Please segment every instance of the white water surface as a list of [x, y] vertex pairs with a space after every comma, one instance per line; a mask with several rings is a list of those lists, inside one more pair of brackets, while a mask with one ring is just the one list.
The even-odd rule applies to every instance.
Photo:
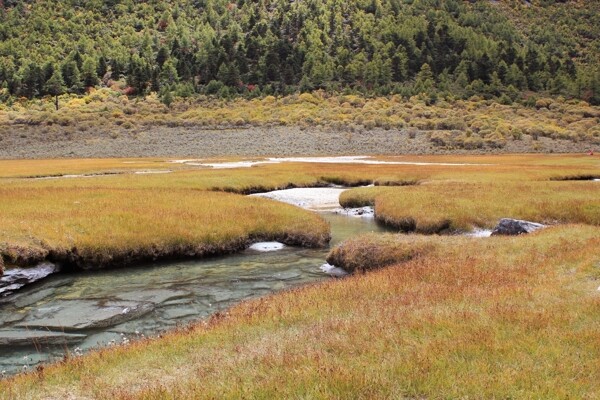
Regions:
[[183, 164], [191, 166], [197, 166], [208, 167], [216, 169], [245, 168], [251, 167], [257, 165], [287, 163], [285, 162], [302, 163], [316, 163], [339, 164], [354, 164], [377, 165], [404, 165], [427, 166], [456, 166], [479, 165], [492, 165], [490, 164], [450, 163], [423, 162], [411, 161], [387, 161], [377, 160], [367, 156], [338, 156], [336, 157], [296, 157], [274, 158], [269, 158], [258, 160], [248, 160], [233, 162], [205, 162], [201, 159], [193, 159], [171, 160], [171, 163]]
[[261, 252], [269, 252], [281, 250], [285, 248], [285, 244], [278, 242], [259, 242], [251, 245], [248, 249]]
[[472, 231], [465, 234], [465, 236], [480, 238], [483, 238], [490, 237], [492, 233], [492, 230], [480, 229], [476, 229]]
[[250, 196], [267, 198], [294, 205], [303, 208], [315, 211], [334, 211], [340, 208], [339, 199], [340, 194], [346, 190], [346, 188], [296, 188], [292, 189], [287, 189], [255, 194]]

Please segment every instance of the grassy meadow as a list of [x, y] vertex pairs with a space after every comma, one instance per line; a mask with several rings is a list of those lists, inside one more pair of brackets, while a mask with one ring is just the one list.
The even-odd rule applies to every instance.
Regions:
[[288, 244], [314, 247], [326, 245], [329, 240], [329, 227], [319, 216], [294, 207], [262, 199], [243, 197], [231, 194], [188, 190], [153, 190], [34, 188], [0, 188], [0, 231], [2, 235], [1, 253], [7, 264], [28, 265], [47, 259], [78, 268], [94, 268], [120, 266], [137, 262], [164, 258], [199, 257], [243, 250], [251, 241], [278, 240]]
[[[474, 164], [470, 165], [361, 165], [286, 163], [220, 171], [181, 164], [170, 174], [136, 175], [129, 167], [131, 161], [150, 169], [170, 169], [164, 160], [101, 160], [79, 163], [75, 160], [0, 161], [0, 250], [7, 264], [18, 263], [21, 254], [47, 257], [53, 249], [102, 265], [117, 260], [127, 264], [137, 254], [151, 259], [164, 255], [200, 256], [215, 248], [239, 249], [251, 238], [275, 239], [303, 245], [323, 245], [329, 236], [327, 224], [315, 214], [268, 200], [240, 196], [255, 189], [346, 183], [376, 182], [379, 186], [352, 189], [342, 194], [342, 203], [375, 204], [377, 217], [389, 223], [409, 218], [415, 221], [417, 232], [433, 233], [442, 221], [454, 231], [491, 226], [501, 217], [525, 218], [554, 225], [531, 234], [517, 237], [474, 238], [455, 235], [369, 235], [352, 238], [332, 250], [327, 260], [357, 273], [346, 279], [332, 280], [244, 302], [209, 319], [153, 339], [137, 341], [127, 346], [103, 349], [0, 381], [0, 398], [91, 398], [110, 399], [251, 398], [592, 398], [600, 397], [600, 253], [600, 182], [560, 180], [571, 176], [595, 176], [600, 170], [599, 158], [581, 155], [507, 155], [501, 156], [385, 157], [381, 160]], [[57, 174], [119, 172], [124, 174], [84, 178], [36, 180], [24, 176], [46, 175], [45, 167]]]
[[[139, 342], [127, 347], [104, 350], [5, 381], [0, 392], [3, 398], [101, 398], [109, 399], [248, 398], [596, 398], [600, 395], [599, 346], [600, 335], [598, 294], [600, 229], [590, 226], [570, 225], [551, 228], [525, 237], [496, 237], [484, 240], [460, 237], [428, 237], [420, 240], [431, 242], [427, 251], [378, 271], [307, 287], [240, 304], [206, 322], [168, 334], [161, 339]], [[386, 252], [388, 239], [384, 236], [376, 251]]]
[[[327, 227], [317, 216], [295, 208], [261, 199], [250, 199], [238, 195], [289, 187], [321, 186], [333, 183], [352, 186], [373, 183], [380, 186], [352, 189], [341, 196], [342, 205], [375, 204], [377, 219], [398, 229], [426, 233], [467, 230], [477, 227], [492, 227], [500, 217], [524, 218], [546, 223], [577, 223], [600, 224], [598, 205], [600, 186], [591, 181], [559, 181], [563, 177], [598, 174], [598, 163], [594, 156], [515, 156], [474, 156], [412, 157], [382, 158], [390, 162], [428, 162], [442, 165], [381, 164], [377, 165], [293, 163], [274, 164], [234, 169], [214, 169], [170, 162], [166, 159], [147, 159], [0, 161], [0, 234], [0, 251], [6, 264], [28, 265], [47, 259], [75, 265], [105, 266], [126, 264], [133, 261], [178, 256], [198, 256], [238, 250], [254, 239], [278, 238], [290, 244], [317, 246], [327, 243]], [[63, 174], [89, 174], [98, 176], [75, 178], [40, 179], [26, 178], [38, 176], [59, 176]], [[139, 174], [135, 172], [173, 170], [167, 174]]]
[[409, 187], [375, 187], [355, 189], [342, 194], [341, 203], [346, 206], [374, 205], [377, 219], [381, 222], [405, 232], [432, 233], [469, 231], [474, 228], [492, 228], [501, 217], [508, 216], [547, 224], [570, 223], [587, 223], [600, 226], [600, 186], [591, 182], [507, 182], [502, 184], [467, 182], [434, 183]]

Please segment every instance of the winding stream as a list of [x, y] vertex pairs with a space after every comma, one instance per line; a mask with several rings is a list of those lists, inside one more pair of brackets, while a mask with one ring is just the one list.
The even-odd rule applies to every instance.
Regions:
[[[266, 244], [257, 250], [249, 249], [239, 254], [202, 260], [153, 264], [125, 269], [52, 276], [0, 301], [0, 370], [8, 374], [33, 368], [39, 363], [59, 359], [68, 351], [75, 355], [100, 346], [118, 345], [143, 336], [152, 336], [177, 325], [204, 318], [243, 300], [264, 295], [308, 283], [330, 278], [321, 268], [329, 249], [306, 249]], [[385, 231], [371, 218], [352, 217], [333, 212], [328, 203], [324, 213], [318, 202], [309, 204], [321, 210], [323, 217], [331, 224], [332, 246], [359, 233]], [[331, 189], [331, 193], [318, 189], [328, 199], [339, 194], [340, 189]]]

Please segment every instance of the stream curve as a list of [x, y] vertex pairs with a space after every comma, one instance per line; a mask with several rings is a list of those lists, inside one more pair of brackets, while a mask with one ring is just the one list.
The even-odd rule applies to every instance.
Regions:
[[[123, 344], [145, 336], [155, 336], [178, 325], [202, 319], [244, 300], [258, 297], [311, 282], [329, 279], [329, 269], [321, 269], [329, 249], [306, 249], [268, 243], [256, 246], [238, 254], [193, 261], [161, 262], [123, 269], [53, 275], [0, 300], [0, 371], [10, 374], [33, 368], [40, 363], [62, 359], [66, 351], [76, 355], [94, 348]], [[331, 227], [333, 246], [350, 237], [363, 233], [386, 231], [371, 218], [351, 216], [340, 211], [339, 205], [331, 201], [332, 196], [340, 196], [341, 188], [319, 189], [311, 194], [319, 193], [320, 199], [298, 206], [320, 211]]]

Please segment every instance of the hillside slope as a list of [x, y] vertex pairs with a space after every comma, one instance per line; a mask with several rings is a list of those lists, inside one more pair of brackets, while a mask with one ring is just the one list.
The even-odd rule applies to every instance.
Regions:
[[14, 1], [4, 0], [0, 5], [0, 79], [2, 100], [9, 101], [16, 96], [32, 97], [84, 92], [86, 87], [101, 85], [110, 86], [127, 94], [160, 93], [167, 103], [172, 96], [188, 96], [198, 92], [226, 97], [239, 94], [250, 96], [290, 93], [317, 89], [355, 91], [374, 95], [399, 94], [406, 96], [425, 93], [435, 101], [438, 96], [470, 97], [474, 94], [511, 101], [530, 91], [582, 98], [594, 104], [600, 103], [599, 53], [600, 1], [466, 2], [455, 0], [363, 0], [348, 2], [337, 0], [273, 1], [180, 0], [137, 2], [126, 0], [95, 1], [65, 0]]

